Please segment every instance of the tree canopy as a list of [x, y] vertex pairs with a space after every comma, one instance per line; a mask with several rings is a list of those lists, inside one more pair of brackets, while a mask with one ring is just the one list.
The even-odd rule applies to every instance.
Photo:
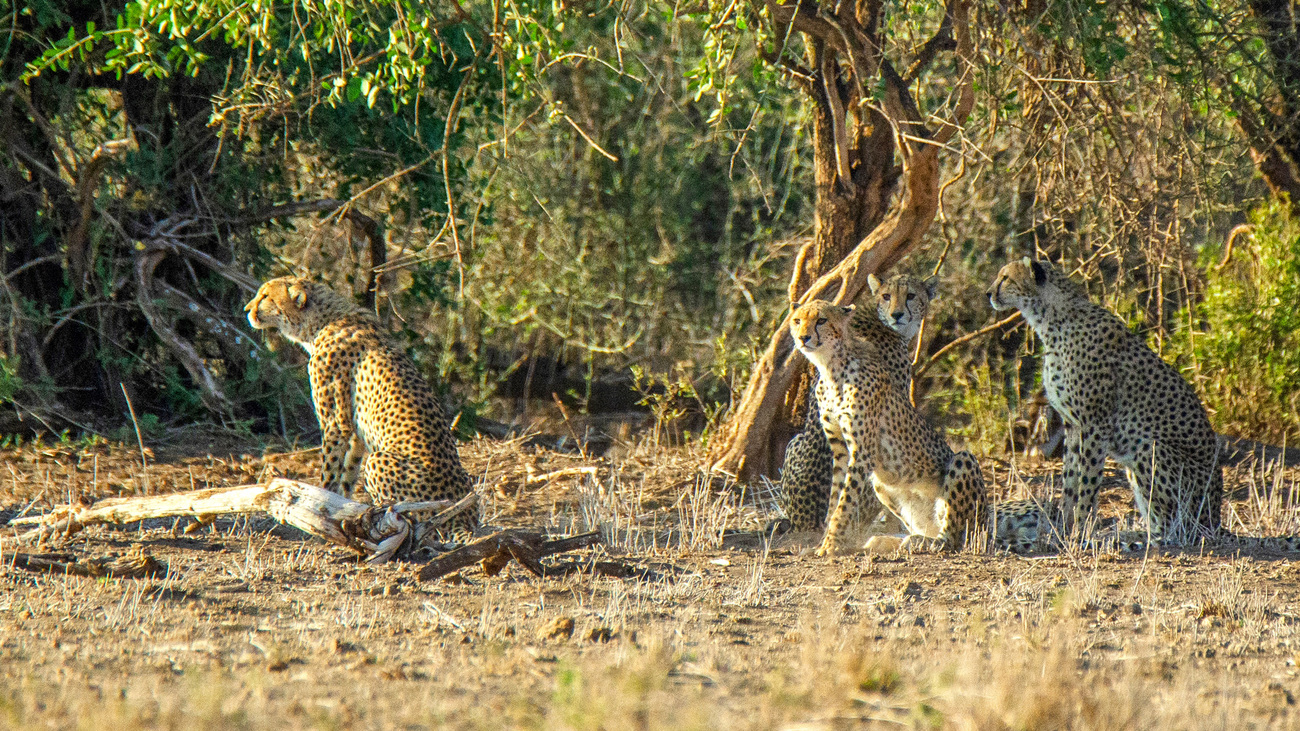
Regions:
[[[1204, 259], [1270, 194], [1295, 201], [1300, 135], [1296, 132], [1297, 58], [1292, 4], [1245, 0], [1102, 3], [1091, 0], [1031, 0], [1022, 5], [957, 2], [835, 4], [811, 0], [693, 3], [411, 2], [400, 0], [267, 3], [147, 1], [103, 5], [68, 0], [0, 1], [8, 25], [0, 34], [0, 268], [4, 342], [0, 394], [53, 428], [119, 420], [133, 407], [158, 422], [211, 417], [258, 430], [310, 428], [301, 373], [272, 355], [241, 321], [240, 306], [260, 278], [293, 270], [324, 278], [377, 308], [432, 376], [440, 375], [473, 410], [494, 392], [551, 393], [584, 408], [610, 377], [637, 366], [664, 373], [684, 362], [706, 400], [735, 401], [729, 467], [740, 467], [735, 434], [764, 440], [754, 470], [769, 473], [802, 402], [779, 326], [792, 302], [810, 296], [855, 298], [867, 273], [896, 265], [940, 270], [951, 305], [930, 330], [920, 358], [938, 354], [923, 384], [942, 403], [978, 387], [1013, 402], [1031, 388], [1032, 344], [1017, 330], [946, 351], [942, 344], [986, 325], [979, 282], [1009, 256], [1043, 254], [1077, 269], [1103, 299], [1190, 362], [1199, 362], [1183, 334], [1211, 328]], [[763, 413], [787, 429], [753, 428]]]

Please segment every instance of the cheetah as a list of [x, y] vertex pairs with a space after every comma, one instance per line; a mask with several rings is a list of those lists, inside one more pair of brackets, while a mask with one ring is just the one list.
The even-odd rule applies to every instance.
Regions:
[[913, 343], [937, 293], [937, 276], [932, 276], [923, 280], [909, 274], [898, 274], [883, 283], [873, 274], [869, 274], [868, 285], [876, 305], [876, 314], [882, 323], [899, 333], [905, 343]]
[[1234, 536], [1221, 526], [1223, 481], [1218, 442], [1204, 408], [1192, 387], [1111, 312], [1091, 302], [1083, 290], [1052, 264], [1027, 258], [1003, 266], [987, 293], [994, 310], [1019, 310], [1044, 346], [1042, 379], [1047, 399], [1066, 424], [1062, 499], [1057, 507], [1062, 528], [1084, 535], [1096, 512], [1101, 473], [1108, 456], [1124, 466], [1139, 515], [1145, 520], [1153, 543], [1176, 546], [1200, 539], [1229, 540], [1292, 551], [1300, 544], [1300, 538], [1245, 539]]
[[[365, 490], [374, 503], [460, 499], [472, 490], [472, 480], [462, 466], [455, 442], [432, 390], [412, 361], [382, 333], [379, 321], [353, 301], [322, 284], [293, 276], [266, 281], [245, 308], [250, 325], [257, 329], [274, 329], [303, 348], [310, 356], [308, 368], [312, 397], [322, 434], [322, 470], [324, 487], [345, 496], [361, 476]], [[454, 519], [444, 530], [461, 537], [471, 533], [478, 523], [471, 509]]]
[[799, 307], [791, 317], [790, 331], [800, 352], [818, 369], [819, 377], [815, 392], [821, 416], [821, 424], [833, 454], [831, 508], [824, 537], [816, 553], [823, 556], [843, 550], [845, 522], [860, 505], [868, 521], [880, 511], [876, 499], [901, 519], [909, 534], [900, 546], [905, 550], [955, 550], [961, 548], [985, 517], [984, 483], [977, 461], [966, 452], [954, 454], [942, 437], [910, 403], [889, 360], [889, 351], [903, 348], [902, 338], [874, 317], [860, 319], [859, 329], [848, 326], [855, 307], [840, 307], [819, 299]]
[[[793, 530], [808, 531], [821, 528], [827, 515], [831, 483], [833, 457], [823, 431], [815, 399], [810, 399], [803, 429], [788, 442], [780, 475], [780, 503]], [[911, 377], [911, 346], [936, 295], [937, 278], [921, 279], [908, 274], [896, 275], [883, 283], [873, 274], [868, 277], [876, 318], [899, 334], [900, 339], [888, 339], [880, 344], [897, 385], [906, 393], [910, 393]], [[862, 323], [873, 315], [864, 309], [851, 319], [850, 325], [861, 338], [869, 337], [870, 331]]]

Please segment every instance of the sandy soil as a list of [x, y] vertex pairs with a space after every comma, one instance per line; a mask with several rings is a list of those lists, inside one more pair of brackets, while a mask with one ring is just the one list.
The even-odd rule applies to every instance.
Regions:
[[[93, 529], [38, 551], [85, 558], [142, 550], [168, 565], [167, 575], [148, 579], [95, 579], [14, 569], [14, 528], [0, 530], [0, 727], [110, 728], [868, 728], [1296, 728], [1300, 564], [1285, 555], [1218, 555], [1209, 550], [1143, 556], [1081, 551], [1032, 558], [984, 555], [812, 557], [816, 536], [787, 536], [772, 544], [723, 538], [724, 530], [762, 525], [768, 506], [763, 489], [745, 495], [703, 479], [691, 452], [628, 446], [598, 459], [480, 439], [462, 448], [468, 468], [483, 480], [486, 518], [496, 525], [537, 525], [563, 532], [601, 526], [612, 543], [585, 557], [621, 562], [635, 569], [627, 579], [578, 572], [539, 580], [514, 565], [492, 578], [475, 568], [434, 583], [419, 583], [415, 564], [363, 565], [355, 556], [263, 519], [224, 520], [187, 536], [185, 520]], [[0, 521], [70, 500], [255, 482], [274, 474], [317, 481], [316, 452], [253, 446], [214, 433], [177, 435], [142, 458], [137, 444], [83, 443], [26, 446], [3, 451]], [[1228, 472], [1237, 530], [1298, 532], [1290, 499], [1296, 473], [1247, 464]], [[1057, 465], [1022, 467], [988, 460], [984, 468], [1003, 497], [1045, 490]], [[1104, 509], [1121, 518], [1129, 503], [1118, 475], [1109, 476]], [[571, 467], [596, 469], [540, 478]]]

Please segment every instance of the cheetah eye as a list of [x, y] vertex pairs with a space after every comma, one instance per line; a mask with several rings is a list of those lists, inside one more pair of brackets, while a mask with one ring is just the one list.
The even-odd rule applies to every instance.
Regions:
[[914, 300], [916, 296], [914, 293], [908, 293], [906, 297], [907, 301], [909, 301], [909, 302]]
[[883, 302], [889, 302], [891, 298], [890, 294], [886, 293], [881, 295], [881, 298]]
[[826, 318], [819, 318], [816, 323], [818, 326], [826, 324], [827, 321]]

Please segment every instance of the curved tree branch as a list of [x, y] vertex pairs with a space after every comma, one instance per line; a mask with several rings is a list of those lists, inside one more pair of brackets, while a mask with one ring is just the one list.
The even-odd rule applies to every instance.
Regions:
[[182, 364], [200, 390], [202, 399], [208, 407], [221, 413], [231, 413], [231, 405], [215, 377], [193, 345], [180, 336], [171, 323], [159, 310], [153, 300], [152, 289], [154, 270], [167, 254], [156, 247], [137, 256], [135, 262], [135, 269], [137, 284], [136, 298], [137, 304], [153, 331]]
[[90, 252], [87, 243], [87, 233], [92, 217], [95, 194], [101, 173], [111, 158], [127, 149], [132, 142], [128, 138], [104, 142], [96, 146], [88, 160], [77, 168], [75, 181], [79, 210], [77, 223], [67, 239], [65, 259], [68, 270], [72, 274], [73, 285], [80, 291], [85, 290], [90, 262]]
[[956, 49], [957, 45], [952, 33], [952, 16], [951, 12], [946, 12], [939, 28], [933, 36], [924, 43], [916, 54], [912, 64], [903, 77], [906, 84], [910, 85], [919, 79], [929, 68], [939, 53]]

